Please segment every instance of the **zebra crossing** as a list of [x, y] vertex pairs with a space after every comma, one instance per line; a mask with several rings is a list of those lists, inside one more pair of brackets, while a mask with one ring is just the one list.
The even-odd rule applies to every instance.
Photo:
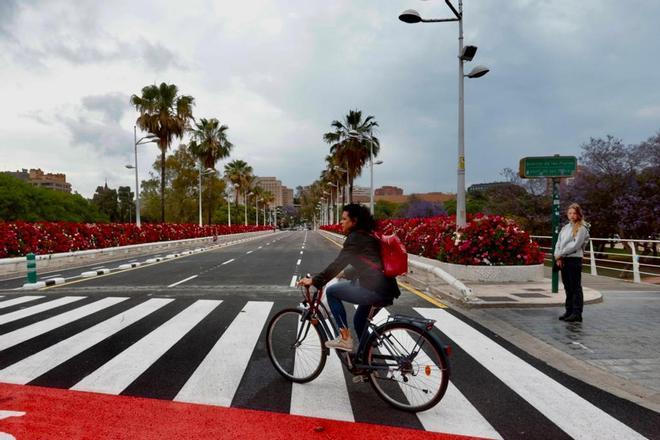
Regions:
[[[291, 303], [230, 298], [204, 299], [108, 296], [104, 297], [26, 295], [0, 299], [0, 382], [21, 385], [31, 384], [116, 395], [137, 395], [207, 405], [269, 408], [294, 414], [339, 420], [378, 423], [484, 438], [509, 438], [520, 432], [513, 422], [504, 419], [499, 408], [503, 402], [520, 401], [517, 416], [524, 415], [528, 434], [537, 439], [554, 433], [575, 438], [611, 438], [644, 439], [642, 434], [561, 382], [549, 376], [446, 310], [424, 307], [398, 311], [435, 319], [437, 329], [465, 359], [451, 359], [454, 373], [445, 397], [436, 407], [415, 415], [398, 412], [379, 400], [366, 384], [354, 384], [336, 356], [330, 356], [323, 372], [316, 380], [306, 384], [292, 384], [276, 375], [265, 354], [264, 331], [272, 314]], [[460, 370], [470, 362], [475, 365], [477, 388]], [[382, 309], [375, 321], [387, 318], [388, 311]]]

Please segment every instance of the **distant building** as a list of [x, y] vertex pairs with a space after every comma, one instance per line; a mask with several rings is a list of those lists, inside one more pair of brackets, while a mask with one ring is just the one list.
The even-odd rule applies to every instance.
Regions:
[[375, 196], [382, 196], [399, 195], [403, 195], [403, 189], [398, 187], [392, 186], [382, 186], [382, 187], [375, 189]]
[[282, 182], [275, 177], [259, 177], [255, 176], [254, 184], [259, 187], [273, 194], [274, 198], [273, 202], [274, 206], [283, 206], [282, 193]]
[[62, 173], [45, 173], [40, 169], [22, 169], [21, 171], [11, 172], [5, 172], [8, 174], [19, 179], [27, 182], [34, 186], [70, 193], [71, 193], [71, 184], [66, 182], [66, 175]]
[[353, 189], [353, 195], [352, 199], [353, 203], [366, 203], [370, 201], [370, 188], [366, 187], [354, 186]]
[[518, 186], [514, 183], [510, 182], [490, 182], [488, 183], [482, 183], [474, 184], [468, 187], [467, 192], [470, 193], [478, 192], [482, 191], [486, 191], [493, 188], [505, 188], [513, 186]]
[[375, 201], [387, 201], [400, 204], [408, 202], [411, 197], [414, 197], [420, 200], [439, 203], [443, 203], [450, 200], [454, 200], [456, 197], [456, 195], [451, 193], [433, 192], [428, 193], [416, 193], [408, 195], [378, 195], [375, 197]]
[[282, 205], [279, 206], [293, 206], [294, 204], [294, 190], [285, 186], [282, 186]]

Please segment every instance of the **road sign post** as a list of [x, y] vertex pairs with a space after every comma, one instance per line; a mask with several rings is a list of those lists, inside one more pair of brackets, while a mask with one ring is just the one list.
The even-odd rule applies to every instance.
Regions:
[[[555, 156], [527, 157], [521, 159], [519, 165], [519, 175], [523, 178], [552, 178], [552, 212], [551, 216], [552, 234], [552, 243], [551, 252], [553, 252], [552, 259], [553, 269], [555, 265], [554, 249], [558, 239], [560, 220], [560, 178], [573, 177], [577, 169], [577, 160], [575, 156], [567, 156], [553, 155]], [[553, 270], [552, 273], [551, 283], [552, 293], [558, 293], [559, 273]]]
[[[559, 178], [552, 178], [552, 220], [551, 218], [552, 225], [552, 244], [551, 251], [553, 252], [552, 257], [552, 265], [554, 269], [555, 263], [554, 250], [557, 242], [559, 233], [560, 217], [560, 182]], [[552, 270], [551, 285], [552, 293], [558, 293], [559, 273], [558, 271]]]

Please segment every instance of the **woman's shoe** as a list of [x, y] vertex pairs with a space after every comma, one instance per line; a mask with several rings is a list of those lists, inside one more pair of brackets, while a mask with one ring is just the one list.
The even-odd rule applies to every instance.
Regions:
[[570, 313], [567, 312], [557, 318], [562, 321], [563, 321], [568, 317], [570, 316]]
[[567, 322], [582, 322], [582, 319], [581, 314], [571, 314], [571, 315], [565, 318], [564, 321]]
[[328, 348], [333, 348], [338, 350], [349, 351], [349, 352], [353, 351], [353, 341], [352, 337], [350, 338], [343, 338], [340, 336], [335, 339], [326, 342], [325, 345]]

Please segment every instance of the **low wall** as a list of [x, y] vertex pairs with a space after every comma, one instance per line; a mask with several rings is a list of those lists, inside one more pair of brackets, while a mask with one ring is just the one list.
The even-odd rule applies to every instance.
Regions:
[[[38, 271], [58, 269], [66, 267], [74, 267], [96, 262], [101, 263], [107, 261], [121, 259], [126, 257], [143, 255], [161, 251], [190, 247], [202, 246], [210, 244], [220, 244], [249, 237], [256, 237], [273, 233], [273, 230], [223, 235], [219, 235], [215, 242], [213, 236], [190, 239], [165, 241], [107, 248], [61, 253], [41, 255], [36, 255], [37, 267]], [[13, 275], [19, 276], [26, 274], [26, 257], [16, 257], [0, 259], [0, 276]]]
[[472, 266], [455, 264], [437, 261], [432, 263], [463, 282], [482, 283], [515, 283], [520, 282], [543, 281], [544, 277], [544, 264], [532, 265], [502, 266]]

